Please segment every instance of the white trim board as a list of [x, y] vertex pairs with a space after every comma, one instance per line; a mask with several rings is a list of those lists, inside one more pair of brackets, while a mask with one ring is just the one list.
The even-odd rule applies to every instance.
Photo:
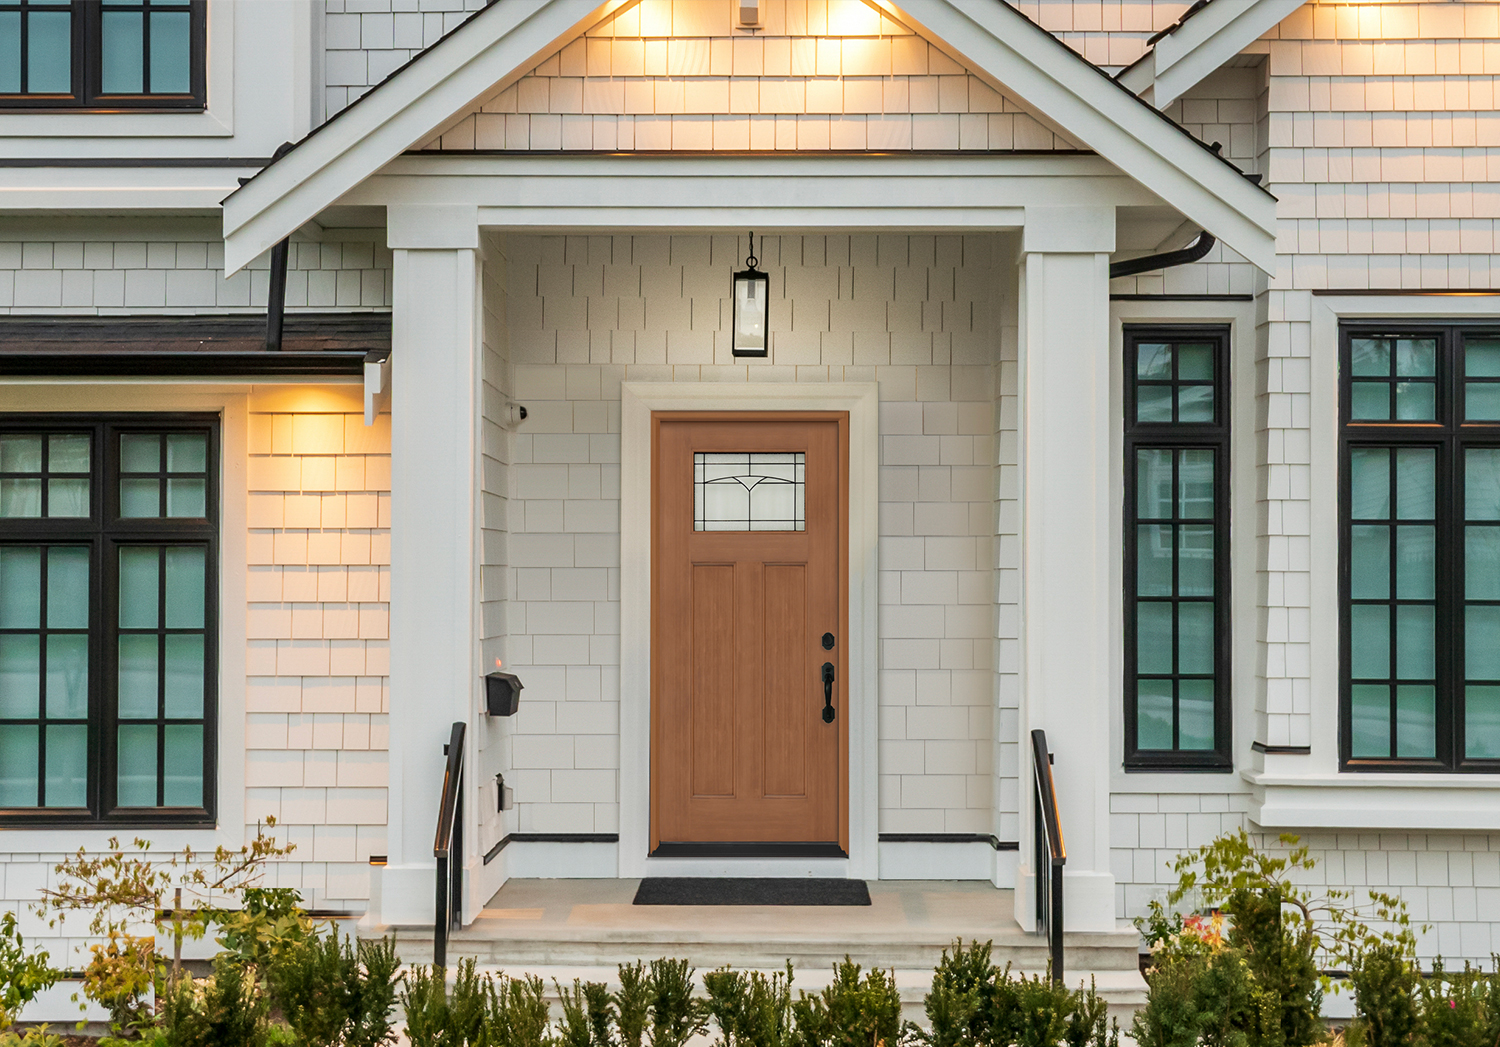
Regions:
[[[877, 383], [738, 383], [732, 384], [627, 382], [622, 385], [621, 480], [620, 819], [619, 876], [670, 875], [814, 875], [878, 879], [878, 536], [879, 399]], [[848, 411], [850, 416], [849, 479], [849, 710], [849, 855], [848, 859], [790, 860], [661, 859], [648, 857], [650, 804], [651, 412], [684, 411]]]
[[1217, 70], [1302, 6], [1304, 0], [1215, 0], [1159, 40], [1151, 51], [1116, 76], [1118, 82], [1158, 109], [1163, 109]]

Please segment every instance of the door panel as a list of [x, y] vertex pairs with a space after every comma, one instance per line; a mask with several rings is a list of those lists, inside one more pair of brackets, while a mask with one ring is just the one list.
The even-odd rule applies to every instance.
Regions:
[[[847, 414], [659, 414], [653, 417], [652, 849], [663, 842], [834, 843], [847, 850], [847, 720], [844, 661], [847, 612]], [[823, 663], [835, 665], [834, 722], [823, 722]], [[751, 530], [730, 531], [711, 518], [716, 506], [730, 506]], [[695, 461], [694, 455], [728, 451], [748, 461], [742, 476], [725, 467], [726, 455]], [[713, 491], [701, 485], [714, 482], [743, 485]], [[837, 638], [832, 650], [821, 647], [824, 632]], [[794, 500], [794, 475], [801, 478], [802, 498]]]

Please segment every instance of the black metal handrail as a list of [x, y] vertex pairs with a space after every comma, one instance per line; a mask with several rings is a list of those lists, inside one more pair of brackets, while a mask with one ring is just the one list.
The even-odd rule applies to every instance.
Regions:
[[1052, 771], [1052, 759], [1043, 729], [1031, 730], [1035, 789], [1034, 834], [1035, 844], [1036, 926], [1049, 942], [1051, 980], [1060, 985], [1064, 979], [1063, 941], [1064, 919], [1063, 896], [1063, 868], [1066, 862], [1066, 850], [1062, 835]]
[[460, 721], [452, 724], [450, 739], [444, 750], [447, 758], [441, 796], [434, 848], [436, 863], [436, 904], [434, 934], [434, 965], [445, 968], [448, 932], [461, 926], [462, 853], [463, 849], [463, 806], [462, 787], [466, 724]]

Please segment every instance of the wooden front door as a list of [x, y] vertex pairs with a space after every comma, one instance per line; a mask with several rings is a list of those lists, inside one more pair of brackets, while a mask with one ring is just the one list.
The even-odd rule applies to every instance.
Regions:
[[653, 418], [653, 509], [651, 843], [654, 854], [847, 854], [847, 712], [846, 693], [847, 608], [848, 420], [847, 413], [657, 413]]

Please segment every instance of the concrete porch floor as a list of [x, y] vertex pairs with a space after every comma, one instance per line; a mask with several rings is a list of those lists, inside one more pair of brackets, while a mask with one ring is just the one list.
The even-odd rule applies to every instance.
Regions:
[[[955, 939], [992, 941], [996, 964], [1027, 973], [1045, 972], [1048, 952], [1041, 938], [1023, 932], [1013, 918], [1013, 892], [976, 881], [869, 881], [871, 906], [634, 906], [638, 879], [511, 880], [491, 899], [472, 924], [449, 937], [449, 963], [471, 956], [484, 969], [534, 973], [568, 984], [573, 977], [614, 983], [617, 964], [664, 957], [686, 958], [701, 972], [721, 966], [772, 971], [793, 963], [798, 988], [815, 990], [828, 983], [833, 965], [847, 955], [863, 966], [894, 969], [909, 1018], [921, 1018], [921, 1000], [930, 985], [931, 971]], [[1114, 931], [1065, 934], [1065, 966], [1070, 984], [1094, 982], [1116, 1010], [1128, 1011], [1144, 1000], [1144, 983], [1138, 971], [1137, 932], [1127, 923]], [[402, 928], [396, 931], [402, 957], [408, 962], [431, 961], [432, 929]]]

